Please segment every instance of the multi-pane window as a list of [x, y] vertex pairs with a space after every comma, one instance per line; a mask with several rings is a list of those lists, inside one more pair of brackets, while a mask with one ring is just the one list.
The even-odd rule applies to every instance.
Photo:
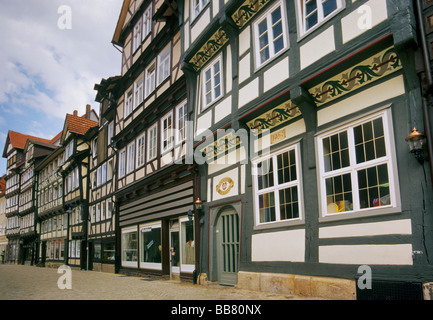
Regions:
[[255, 200], [255, 208], [257, 224], [297, 219], [301, 218], [301, 199], [300, 172], [300, 164], [298, 158], [298, 146], [296, 145], [267, 157], [254, 162]]
[[325, 20], [333, 13], [342, 7], [342, 0], [298, 0], [298, 8], [300, 12], [299, 16], [301, 21], [301, 33], [304, 34], [305, 33]]
[[157, 155], [157, 124], [155, 123], [148, 131], [148, 141], [147, 146], [148, 144], [148, 151], [147, 149], [148, 155], [148, 160], [150, 160], [154, 159]]
[[182, 142], [186, 139], [187, 131], [187, 122], [188, 118], [187, 109], [187, 104], [188, 103], [184, 102], [176, 108], [176, 138], [176, 143]]
[[281, 1], [274, 6], [254, 24], [255, 40], [255, 45], [256, 67], [260, 66], [281, 52], [288, 46], [287, 37], [287, 23], [284, 8]]
[[150, 5], [146, 10], [143, 15], [143, 19], [142, 36], [142, 40], [143, 40], [151, 33], [152, 23], [152, 5]]
[[141, 44], [142, 39], [141, 34], [141, 30], [142, 26], [141, 21], [138, 21], [134, 27], [133, 34], [133, 52], [134, 52], [138, 49]]
[[126, 151], [125, 149], [121, 151], [119, 155], [119, 177], [123, 177], [126, 173]]
[[215, 59], [208, 67], [204, 69], [202, 74], [203, 102], [203, 108], [207, 107], [215, 101], [222, 96], [223, 92], [222, 85], [222, 57], [221, 55]]
[[137, 159], [136, 160], [136, 166], [137, 168], [145, 164], [145, 133], [143, 132], [136, 140], [137, 149], [136, 154]]
[[134, 170], [135, 160], [135, 142], [131, 142], [127, 147], [127, 173], [129, 173], [133, 171]]
[[174, 137], [173, 136], [173, 117], [171, 112], [165, 116], [161, 119], [161, 152], [164, 152], [169, 150], [172, 148], [173, 144]]
[[158, 55], [158, 60], [157, 83], [158, 85], [162, 83], [165, 79], [169, 77], [170, 73], [170, 58], [171, 48], [169, 45], [167, 48]]
[[125, 118], [130, 114], [132, 113], [133, 107], [133, 91], [132, 89], [125, 94], [124, 109], [124, 118]]
[[113, 120], [110, 124], [109, 122], [108, 129], [108, 145], [110, 145], [112, 141], [111, 141], [114, 135], [114, 122]]
[[393, 159], [390, 153], [390, 136], [389, 113], [385, 112], [378, 115], [371, 116], [368, 120], [364, 120], [318, 137], [319, 156], [321, 177], [322, 212], [326, 215], [359, 211], [364, 209], [396, 205], [396, 186], [392, 178], [393, 166]]
[[144, 83], [144, 76], [142, 76], [134, 82], [134, 108], [136, 108], [143, 100], [143, 93], [144, 87], [143, 89]]
[[146, 76], [145, 85], [145, 98], [147, 98], [155, 89], [155, 62], [154, 62], [148, 66], [146, 70], [146, 73], [145, 78]]
[[199, 15], [199, 14], [203, 9], [208, 2], [210, 0], [193, 0], [192, 3], [192, 8], [193, 18], [194, 18]]

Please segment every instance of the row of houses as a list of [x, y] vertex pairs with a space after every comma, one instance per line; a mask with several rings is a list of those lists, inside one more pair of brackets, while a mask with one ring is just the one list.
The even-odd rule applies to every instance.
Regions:
[[[100, 108], [98, 114], [88, 106], [85, 115], [67, 114], [62, 132], [50, 141], [9, 132], [3, 155], [8, 161], [6, 180], [7, 260], [46, 265], [64, 263], [84, 269], [175, 278], [202, 284], [210, 282], [257, 290], [286, 292], [343, 299], [386, 297], [425, 298], [432, 289], [433, 222], [432, 171], [430, 158], [431, 60], [430, 26], [431, 1], [359, 0], [245, 0], [124, 0], [111, 43], [122, 53], [120, 74], [100, 81], [94, 88]], [[369, 275], [375, 289], [363, 290], [358, 281]], [[425, 141], [427, 146], [411, 150], [409, 144]]]

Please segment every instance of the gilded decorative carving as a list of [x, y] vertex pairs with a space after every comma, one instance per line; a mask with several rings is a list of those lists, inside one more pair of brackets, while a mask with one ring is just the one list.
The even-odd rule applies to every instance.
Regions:
[[383, 77], [399, 70], [402, 68], [400, 60], [394, 48], [389, 48], [368, 59], [367, 59], [360, 64], [347, 70], [339, 75], [324, 82], [310, 89], [309, 92], [312, 96], [317, 106], [327, 103], [352, 91], [360, 88]]
[[265, 129], [270, 129], [281, 124], [293, 119], [301, 115], [299, 108], [293, 104], [289, 99], [288, 101], [267, 112], [247, 123], [248, 127], [253, 130], [257, 130], [258, 135]]
[[240, 137], [231, 132], [228, 133], [228, 134], [214, 142], [214, 143], [209, 145], [201, 150], [199, 150], [203, 153], [201, 154], [206, 155], [207, 159], [211, 159], [221, 154], [223, 154], [232, 149], [237, 147], [240, 143]]
[[220, 27], [212, 36], [202, 47], [194, 56], [190, 61], [196, 71], [197, 71], [203, 67], [203, 65], [213, 57], [229, 39], [228, 38], [225, 31]]
[[229, 177], [224, 177], [224, 178], [220, 180], [220, 181], [216, 187], [216, 191], [221, 195], [225, 195], [228, 194], [233, 187], [234, 185], [234, 181]]
[[270, 0], [246, 0], [232, 16], [232, 18], [236, 25], [240, 28], [241, 28], [257, 14]]

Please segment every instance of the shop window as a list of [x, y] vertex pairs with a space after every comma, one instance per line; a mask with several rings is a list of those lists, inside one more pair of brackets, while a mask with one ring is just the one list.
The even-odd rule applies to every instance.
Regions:
[[157, 269], [162, 269], [161, 258], [162, 247], [161, 240], [161, 223], [156, 223], [158, 224], [144, 225], [140, 227], [140, 235], [141, 239], [140, 246], [141, 250], [140, 255], [140, 267], [144, 268]]
[[103, 243], [102, 248], [102, 259], [105, 260], [109, 260], [114, 261], [115, 259], [115, 244], [114, 242], [111, 242], [107, 243]]
[[262, 224], [293, 220], [297, 220], [301, 218], [301, 213], [302, 209], [301, 202], [301, 189], [300, 166], [298, 144], [253, 162], [254, 179], [256, 224]]
[[137, 267], [138, 257], [138, 248], [137, 229], [136, 228], [132, 229], [127, 229], [122, 231], [122, 241], [121, 245], [122, 251], [122, 265], [125, 266]]
[[194, 221], [189, 221], [188, 217], [180, 220], [181, 226], [181, 236], [180, 234], [181, 240], [181, 270], [184, 272], [190, 272], [194, 271], [195, 267], [195, 248], [194, 225]]
[[390, 111], [385, 111], [358, 122], [343, 127], [318, 137], [318, 146], [319, 156], [322, 215], [328, 216], [368, 211], [397, 206], [397, 183], [393, 177], [395, 157], [391, 153], [391, 132]]

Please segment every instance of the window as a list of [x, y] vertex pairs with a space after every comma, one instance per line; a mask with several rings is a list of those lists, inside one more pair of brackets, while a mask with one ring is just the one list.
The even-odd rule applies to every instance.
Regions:
[[161, 259], [161, 252], [160, 247], [162, 242], [161, 241], [161, 222], [156, 224], [146, 225], [140, 227], [141, 248], [140, 259], [140, 266], [145, 268], [160, 269], [162, 268]]
[[379, 208], [396, 206], [398, 201], [397, 196], [397, 186], [393, 179], [394, 165], [390, 149], [391, 142], [390, 137], [391, 124], [389, 110], [362, 120], [318, 137], [319, 162], [320, 167], [321, 208], [323, 216], [337, 215], [344, 213], [349, 213], [375, 210]]
[[137, 80], [135, 81], [134, 86], [134, 110], [143, 100], [143, 90], [144, 80], [144, 76], [142, 76]]
[[207, 107], [223, 95], [222, 88], [222, 55], [218, 56], [207, 68], [203, 70], [202, 75], [203, 108]]
[[112, 142], [113, 141], [111, 141], [114, 135], [114, 122], [113, 120], [110, 124], [109, 122], [108, 129], [108, 140], [107, 142], [109, 146]]
[[146, 70], [146, 74], [145, 95], [146, 99], [155, 89], [155, 62], [153, 62]]
[[287, 22], [285, 16], [285, 8], [280, 1], [267, 12], [254, 24], [255, 48], [256, 66], [259, 67], [274, 57], [288, 47], [287, 34]]
[[127, 146], [127, 173], [129, 173], [133, 171], [134, 170], [135, 160], [135, 142], [133, 142]]
[[136, 166], [137, 168], [145, 164], [145, 134], [144, 132], [137, 138], [136, 142], [137, 146], [137, 151], [136, 158], [137, 156], [136, 162]]
[[122, 263], [123, 266], [128, 266], [137, 267], [138, 257], [138, 250], [137, 229], [136, 228], [123, 230], [122, 231], [121, 247]]
[[112, 217], [112, 209], [113, 211], [112, 200], [110, 199], [109, 198], [106, 202], [107, 209], [106, 212], [106, 218], [108, 219]]
[[107, 163], [104, 163], [102, 166], [102, 175], [101, 182], [102, 184], [106, 183], [107, 179]]
[[134, 27], [133, 34], [133, 53], [138, 49], [141, 44], [142, 37], [141, 36], [141, 28], [142, 26], [141, 21], [138, 21]]
[[102, 181], [101, 182], [102, 176], [102, 169], [100, 166], [97, 170], [97, 186], [100, 186]]
[[164, 51], [159, 54], [158, 58], [158, 62], [157, 83], [158, 85], [162, 83], [165, 79], [169, 77], [170, 73], [170, 58], [171, 48], [169, 45]]
[[161, 152], [164, 152], [170, 150], [173, 146], [173, 128], [172, 113], [169, 113], [161, 119]]
[[208, 0], [193, 0], [192, 3], [192, 8], [193, 18], [197, 17], [199, 14], [203, 9], [208, 2]]
[[121, 151], [119, 155], [119, 177], [123, 177], [125, 175], [126, 171], [126, 151], [125, 149]]
[[143, 40], [151, 33], [152, 23], [152, 5], [149, 5], [149, 6], [146, 10], [143, 16], [143, 21], [142, 36], [142, 40]]
[[125, 94], [124, 111], [124, 118], [125, 118], [130, 114], [132, 113], [133, 107], [133, 98], [132, 89]]
[[104, 200], [101, 204], [101, 221], [106, 219], [106, 205]]
[[96, 207], [96, 220], [94, 221], [99, 222], [101, 217], [101, 215], [100, 217], [101, 209], [101, 204], [97, 204]]
[[182, 271], [188, 271], [193, 272], [195, 268], [195, 252], [194, 229], [194, 221], [191, 221], [187, 218], [181, 218], [180, 221], [181, 229], [180, 227], [181, 249], [181, 267]]
[[300, 26], [301, 34], [303, 34], [324, 21], [343, 6], [342, 0], [298, 0], [298, 6], [300, 21]]
[[109, 160], [108, 162], [107, 171], [107, 181], [110, 181], [112, 179], [113, 175], [113, 160]]
[[187, 108], [187, 104], [188, 103], [184, 102], [176, 108], [176, 143], [182, 142], [186, 139], [187, 131], [187, 123], [188, 119]]
[[301, 187], [300, 166], [298, 145], [296, 145], [257, 161], [253, 162], [255, 187], [255, 201], [256, 223], [259, 224], [289, 220], [296, 220], [301, 218], [302, 207], [301, 198]]
[[157, 156], [157, 124], [155, 124], [149, 129], [148, 134], [148, 151], [147, 149], [148, 155], [148, 161], [151, 160]]

